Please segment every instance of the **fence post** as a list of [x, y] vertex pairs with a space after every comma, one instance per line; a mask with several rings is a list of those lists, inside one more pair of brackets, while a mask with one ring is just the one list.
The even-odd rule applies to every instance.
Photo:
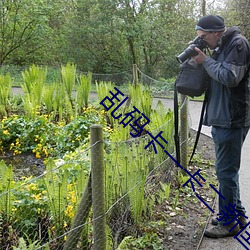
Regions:
[[94, 239], [93, 250], [106, 250], [106, 227], [105, 204], [104, 181], [104, 160], [103, 137], [103, 131], [101, 125], [95, 124], [90, 127], [91, 147], [91, 157], [92, 193], [93, 217], [93, 229]]
[[133, 82], [135, 86], [138, 84], [138, 74], [137, 65], [135, 64], [133, 64]]
[[188, 164], [188, 132], [189, 128], [188, 123], [188, 100], [189, 100], [187, 96], [181, 94], [180, 97], [180, 103], [181, 107], [180, 112], [180, 146], [181, 144], [180, 152], [181, 156], [180, 157], [180, 164], [185, 168], [187, 168]]

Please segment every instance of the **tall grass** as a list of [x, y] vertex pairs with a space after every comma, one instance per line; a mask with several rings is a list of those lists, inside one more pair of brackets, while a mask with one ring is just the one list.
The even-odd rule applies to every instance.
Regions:
[[77, 89], [76, 104], [79, 112], [83, 108], [88, 106], [89, 98], [91, 87], [92, 77], [92, 73], [88, 72], [88, 74], [86, 75], [81, 74], [79, 77], [78, 81], [79, 83]]
[[8, 99], [10, 95], [11, 91], [12, 81], [11, 77], [9, 73], [5, 74], [7, 75], [0, 75], [0, 115], [2, 115], [7, 116], [7, 115], [9, 108]]
[[35, 117], [37, 113], [41, 112], [39, 111], [42, 102], [43, 94], [44, 87], [46, 82], [47, 68], [41, 68], [37, 66], [33, 65], [29, 68], [29, 69], [22, 72], [24, 82], [20, 84], [24, 92], [23, 103], [24, 101], [24, 110], [26, 114], [30, 117]]
[[67, 63], [66, 66], [61, 66], [61, 73], [62, 85], [64, 88], [70, 100], [71, 102], [72, 100], [72, 93], [75, 85], [76, 77], [76, 65], [69, 63]]
[[14, 178], [13, 173], [12, 166], [10, 165], [7, 167], [3, 160], [1, 161], [0, 162], [0, 214], [5, 217], [4, 218], [5, 223], [8, 223], [11, 217], [12, 211], [13, 201], [13, 195], [10, 191], [13, 187]]

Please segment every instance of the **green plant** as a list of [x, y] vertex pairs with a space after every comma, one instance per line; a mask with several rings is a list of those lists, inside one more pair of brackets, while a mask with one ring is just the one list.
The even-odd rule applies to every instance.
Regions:
[[79, 112], [83, 108], [88, 106], [89, 96], [91, 88], [92, 76], [92, 75], [89, 71], [87, 75], [80, 75], [78, 80], [79, 82], [79, 84], [77, 88], [77, 95], [76, 99], [77, 105]]
[[[173, 112], [165, 108], [161, 101], [159, 101], [155, 109], [151, 111], [151, 116], [150, 123], [146, 126], [148, 126], [148, 131], [154, 135], [152, 136], [155, 136], [162, 131], [161, 137], [162, 136], [167, 142], [166, 144], [162, 139], [158, 139], [168, 153], [170, 153], [174, 152], [174, 146], [173, 135], [174, 125]], [[156, 144], [155, 142], [159, 161], [160, 163], [168, 157], [162, 148]], [[151, 140], [151, 138], [148, 139]], [[151, 149], [146, 149], [149, 150]]]
[[[39, 230], [38, 224], [40, 227], [44, 227], [42, 221], [49, 221], [49, 215], [48, 217], [49, 212], [48, 201], [47, 193], [41, 179], [35, 181], [32, 176], [28, 177], [22, 177], [20, 181], [16, 184], [20, 186], [13, 191], [15, 198], [13, 205], [13, 227], [18, 231], [21, 227], [23, 231], [19, 232], [20, 237], [21, 236], [34, 241], [37, 237], [37, 235], [40, 235], [40, 239], [46, 235], [47, 231]], [[26, 236], [30, 236], [27, 238]]]
[[162, 193], [162, 195], [161, 195], [163, 199], [161, 200], [165, 199], [168, 200], [170, 195], [171, 187], [171, 182], [169, 183], [164, 183], [160, 182], [161, 189], [160, 193]]
[[[150, 119], [151, 115], [152, 103], [153, 98], [151, 93], [149, 89], [145, 88], [143, 85], [139, 84], [135, 85], [129, 84], [129, 95], [131, 98], [132, 104], [142, 113], [148, 118]], [[137, 113], [136, 118], [137, 118], [141, 115]]]
[[186, 184], [186, 182], [190, 177], [187, 175], [186, 174], [184, 171], [178, 171], [177, 175], [177, 179], [178, 183], [182, 186], [185, 182]]
[[[96, 88], [98, 97], [98, 101], [99, 103], [103, 101], [106, 97], [110, 95], [109, 91], [112, 91], [114, 88], [114, 84], [110, 82], [103, 82], [97, 83], [96, 81]], [[107, 112], [106, 115], [107, 119], [107, 123], [113, 128], [115, 123], [117, 123], [117, 122], [111, 114]], [[115, 105], [115, 107], [118, 102], [119, 101], [115, 99], [114, 101]], [[110, 106], [108, 105], [112, 105], [107, 101], [106, 103], [105, 101], [105, 105]], [[101, 105], [101, 109], [104, 110], [106, 109]]]
[[8, 99], [10, 95], [11, 92], [12, 80], [9, 73], [5, 74], [7, 75], [0, 75], [0, 115], [7, 116], [8, 110], [9, 110]]
[[175, 196], [172, 204], [172, 208], [175, 209], [176, 209], [177, 205], [178, 207], [179, 201], [179, 190], [175, 190]]
[[46, 113], [50, 115], [53, 110], [54, 96], [55, 92], [56, 84], [52, 84], [54, 85], [46, 86], [46, 89], [45, 87], [44, 92], [43, 101], [46, 108]]
[[96, 82], [96, 88], [98, 97], [98, 101], [101, 102], [105, 97], [109, 95], [109, 91], [113, 90], [114, 86], [115, 85], [111, 82], [105, 82], [101, 81], [100, 83]]
[[133, 250], [142, 249], [163, 250], [163, 243], [162, 241], [156, 233], [145, 233], [142, 237], [136, 238], [135, 238], [131, 236], [125, 237], [118, 247], [117, 250], [126, 250], [128, 249]]
[[2, 159], [0, 162], [0, 213], [5, 216], [5, 219], [7, 223], [9, 222], [11, 217], [13, 204], [13, 198], [14, 200], [13, 194], [11, 191], [14, 185], [14, 180], [12, 166], [10, 165], [9, 164], [8, 168]]
[[30, 117], [34, 118], [37, 114], [37, 112], [40, 112], [40, 108], [42, 100], [43, 95], [43, 91], [46, 80], [47, 70], [47, 68], [44, 69], [34, 65], [32, 65], [29, 69], [22, 72], [23, 79], [24, 81], [21, 85], [21, 86], [24, 91], [23, 104], [24, 102], [24, 110], [26, 114]]
[[[27, 234], [26, 236], [25, 234], [25, 238], [27, 239], [27, 243], [23, 237], [20, 237], [18, 240], [18, 246], [13, 246], [13, 250], [33, 250], [37, 249], [41, 246], [39, 241], [37, 240], [33, 242], [32, 241]], [[47, 245], [42, 247], [43, 250], [49, 250], [49, 246]]]
[[65, 90], [68, 97], [71, 102], [72, 102], [72, 92], [74, 88], [76, 79], [76, 65], [69, 63], [67, 63], [66, 66], [61, 66], [61, 71], [62, 85]]

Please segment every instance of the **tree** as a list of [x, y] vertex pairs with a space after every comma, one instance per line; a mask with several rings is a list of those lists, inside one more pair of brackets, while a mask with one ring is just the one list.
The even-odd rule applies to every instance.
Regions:
[[[0, 52], [0, 65], [1, 65], [28, 42], [34, 40], [42, 33], [44, 28], [43, 24], [46, 16], [46, 8], [43, 7], [42, 1], [35, 0], [31, 1], [27, 0], [9, 0], [5, 1], [0, 1], [0, 34], [1, 32], [0, 41], [1, 45]], [[42, 46], [41, 43], [41, 38], [37, 44], [33, 43], [34, 47], [27, 49], [26, 54], [31, 53], [38, 48]]]
[[233, 26], [239, 26], [243, 34], [250, 40], [250, 0], [225, 0], [223, 5], [224, 7], [222, 11], [221, 12], [223, 16], [228, 27]]

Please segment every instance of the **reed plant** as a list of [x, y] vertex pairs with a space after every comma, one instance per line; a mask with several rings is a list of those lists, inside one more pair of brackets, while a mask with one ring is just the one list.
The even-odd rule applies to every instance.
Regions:
[[[109, 90], [110, 91], [114, 92], [114, 84], [111, 82], [104, 82], [102, 81], [99, 83], [96, 82], [96, 87], [98, 98], [98, 102], [100, 103], [105, 97], [110, 96]], [[116, 121], [110, 113], [111, 112], [108, 112], [106, 113], [107, 121], [112, 128], [113, 128]], [[117, 103], [118, 105], [118, 101], [116, 100], [114, 100], [115, 105], [114, 105], [115, 107]], [[104, 103], [109, 106], [108, 101]], [[101, 109], [104, 110], [104, 107], [102, 106], [101, 105]]]
[[118, 211], [115, 208], [116, 213], [124, 213], [124, 210], [130, 212], [136, 225], [140, 223], [142, 218], [142, 214], [146, 207], [145, 206], [144, 195], [146, 179], [148, 174], [148, 166], [153, 157], [152, 152], [144, 155], [144, 140], [138, 141], [115, 141], [118, 139], [117, 134], [120, 134], [122, 129], [112, 132], [111, 139], [110, 150], [106, 157], [106, 171], [105, 175], [106, 181], [106, 202], [108, 209], [114, 203], [122, 197], [124, 197], [123, 200], [124, 206], [120, 207], [123, 211]]
[[71, 63], [67, 63], [66, 66], [61, 66], [61, 75], [62, 85], [65, 90], [68, 97], [71, 102], [72, 103], [73, 103], [72, 98], [72, 93], [74, 89], [76, 80], [76, 65], [75, 65]]
[[46, 113], [49, 114], [53, 111], [53, 107], [54, 99], [56, 84], [54, 82], [54, 84], [46, 86], [46, 89], [45, 87], [44, 92], [43, 101], [46, 109]]
[[[151, 93], [149, 89], [140, 84], [135, 85], [129, 84], [129, 95], [131, 99], [133, 106], [134, 106], [142, 113], [147, 117], [150, 119], [152, 106], [152, 102], [153, 98]], [[137, 118], [141, 115], [137, 113], [136, 118]]]
[[3, 160], [1, 161], [0, 162], [0, 214], [5, 216], [5, 222], [9, 222], [12, 215], [13, 199], [13, 194], [9, 191], [13, 188], [14, 184], [13, 170], [11, 165], [7, 166], [6, 165]]
[[12, 80], [10, 74], [8, 73], [5, 75], [0, 75], [0, 115], [7, 116], [9, 109], [9, 98], [11, 91], [12, 84]]
[[88, 107], [89, 98], [91, 87], [92, 79], [92, 75], [89, 71], [87, 75], [85, 75], [81, 74], [78, 79], [79, 85], [78, 83], [77, 92], [76, 101], [77, 105], [76, 105], [78, 109], [78, 112], [82, 110], [85, 106], [85, 108]]
[[72, 120], [74, 115], [72, 103], [70, 100], [70, 98], [66, 93], [64, 87], [59, 83], [55, 83], [55, 88], [53, 100], [53, 116], [56, 121], [60, 121], [64, 120], [68, 122]]
[[[159, 137], [159, 141], [165, 149], [166, 150], [171, 154], [174, 152], [174, 140], [173, 136], [174, 128], [174, 115], [172, 111], [165, 108], [161, 101], [158, 101], [156, 108], [151, 111], [151, 117], [150, 122], [148, 125], [148, 129], [153, 136], [155, 136], [162, 131], [162, 132], [161, 136], [168, 142], [167, 144], [162, 140]], [[155, 142], [157, 151], [159, 162], [161, 162], [168, 157], [164, 151], [160, 146], [156, 144]], [[149, 140], [153, 140], [150, 137]]]
[[57, 231], [56, 233], [59, 235], [62, 233], [64, 222], [65, 213], [64, 212], [67, 208], [67, 204], [68, 182], [68, 177], [65, 171], [63, 174], [60, 170], [55, 170], [56, 166], [53, 160], [49, 159], [46, 165], [46, 171], [47, 173], [45, 178], [43, 179], [45, 187], [47, 192], [49, 203], [48, 203], [55, 226]]
[[40, 112], [41, 102], [42, 104], [43, 92], [46, 81], [47, 72], [47, 68], [42, 68], [35, 65], [32, 65], [29, 69], [22, 72], [23, 79], [23, 83], [21, 83], [21, 86], [24, 92], [23, 103], [24, 101], [24, 110], [26, 114], [30, 117], [35, 118], [36, 114]]

